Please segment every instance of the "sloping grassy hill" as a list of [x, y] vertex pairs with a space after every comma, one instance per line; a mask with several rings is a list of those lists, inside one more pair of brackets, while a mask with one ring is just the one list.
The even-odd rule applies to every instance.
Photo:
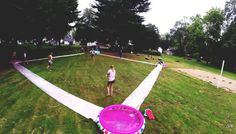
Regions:
[[[146, 108], [151, 108], [158, 120], [152, 121], [146, 120], [145, 134], [168, 133], [236, 133], [236, 95], [216, 88], [210, 84], [174, 71], [170, 69], [164, 69], [153, 89], [141, 108], [141, 112]], [[79, 97], [103, 107], [115, 103], [121, 103], [138, 85], [149, 73], [153, 68], [152, 66], [135, 63], [102, 57], [97, 57], [94, 63], [88, 55], [58, 59], [54, 60], [54, 68], [52, 72], [46, 71], [47, 62], [45, 61], [32, 63], [26, 67], [50, 82], [71, 93]], [[0, 87], [0, 133], [68, 133], [95, 134], [99, 132], [96, 125], [90, 120], [88, 120], [55, 101], [40, 90], [13, 69], [10, 69], [0, 72], [0, 78], [1, 82]], [[106, 84], [106, 72], [110, 64], [115, 65], [117, 72], [117, 80], [115, 84], [115, 90], [114, 97], [106, 97], [106, 92], [105, 88]]]

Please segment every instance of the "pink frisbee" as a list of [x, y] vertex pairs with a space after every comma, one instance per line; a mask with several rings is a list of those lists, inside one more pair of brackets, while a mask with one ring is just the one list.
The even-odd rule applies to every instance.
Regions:
[[114, 105], [112, 105], [105, 108], [100, 112], [97, 123], [99, 127], [104, 133], [111, 134], [139, 134], [143, 132], [145, 126], [144, 125], [144, 118], [141, 113], [137, 110], [129, 106], [118, 104]]

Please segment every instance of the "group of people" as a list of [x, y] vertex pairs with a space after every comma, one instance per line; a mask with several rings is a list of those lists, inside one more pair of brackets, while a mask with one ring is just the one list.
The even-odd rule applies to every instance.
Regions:
[[[52, 70], [53, 56], [52, 57], [53, 53], [51, 51], [50, 54], [48, 56], [48, 64], [47, 69], [51, 71]], [[28, 64], [28, 60], [26, 51], [24, 51], [23, 54], [23, 62], [24, 66], [26, 64]], [[12, 53], [12, 57], [11, 58], [13, 62], [17, 61], [17, 55], [16, 51], [13, 51]]]
[[[107, 96], [112, 96], [113, 94], [113, 84], [115, 83], [116, 71], [114, 67], [114, 65], [111, 65], [106, 75], [108, 80], [107, 85], [106, 89], [107, 87]], [[95, 61], [95, 57], [96, 53], [94, 49], [91, 49], [89, 52], [91, 57], [93, 61]]]
[[[106, 86], [107, 90], [107, 96], [113, 96], [113, 85], [115, 82], [116, 75], [116, 71], [114, 67], [114, 65], [111, 65], [109, 69], [110, 70], [108, 70], [106, 75], [108, 80], [107, 83], [107, 88]], [[48, 56], [48, 64], [47, 69], [51, 71], [53, 58], [53, 53], [51, 52]], [[95, 54], [95, 52], [89, 52], [91, 53], [91, 57], [94, 58]], [[93, 49], [92, 51], [94, 51]]]
[[[106, 90], [107, 88], [107, 96], [112, 96], [113, 94], [113, 84], [115, 83], [116, 71], [114, 67], [114, 65], [111, 65], [106, 75], [108, 80], [107, 83]], [[47, 70], [52, 71], [53, 58], [53, 54], [51, 51], [48, 56], [48, 61]], [[27, 55], [27, 54], [25, 50], [23, 54], [24, 60], [23, 64], [28, 64]], [[91, 58], [92, 58], [94, 62], [95, 60], [94, 56], [96, 55], [96, 54], [94, 49], [91, 49], [90, 52]], [[16, 51], [14, 51], [12, 55], [12, 60], [14, 61], [18, 60], [17, 59]], [[163, 64], [163, 60], [160, 58], [158, 58], [157, 64]], [[120, 57], [122, 57], [122, 54], [120, 54]], [[119, 53], [122, 53], [122, 49], [121, 52]]]
[[[106, 90], [107, 88], [107, 96], [112, 96], [113, 94], [113, 85], [115, 82], [116, 75], [116, 71], [114, 67], [114, 64], [113, 66], [112, 64], [108, 70], [106, 75], [108, 80], [107, 83]], [[48, 61], [47, 70], [52, 71], [53, 58], [53, 54], [51, 51], [48, 56]], [[92, 57], [93, 61], [95, 61], [95, 57], [96, 53], [94, 49], [91, 49], [90, 51], [91, 59]], [[23, 64], [28, 64], [27, 55], [26, 51], [25, 50], [23, 54], [24, 60]], [[16, 51], [13, 51], [12, 56], [12, 60], [14, 61], [18, 60], [17, 59]], [[158, 58], [157, 62], [157, 66], [159, 64], [164, 64], [163, 60], [160, 58]], [[122, 56], [122, 48], [119, 53], [120, 59]]]
[[[23, 62], [24, 64], [28, 64], [27, 55], [26, 51], [24, 51], [23, 54]], [[16, 51], [13, 51], [12, 56], [13, 57], [11, 57], [13, 62], [17, 60], [17, 55]]]
[[[111, 65], [106, 75], [108, 80], [106, 90], [107, 88], [107, 96], [112, 96], [113, 94], [113, 84], [115, 83], [116, 71], [114, 67], [114, 65]], [[50, 52], [48, 56], [48, 61], [47, 70], [52, 71], [53, 57], [53, 52]], [[23, 54], [24, 60], [23, 64], [24, 62], [24, 64], [28, 64], [27, 58], [27, 54], [25, 51]], [[16, 51], [14, 51], [12, 55], [12, 60], [14, 61], [18, 60], [17, 59]], [[95, 51], [93, 50], [91, 50], [91, 56], [93, 59], [94, 61]]]

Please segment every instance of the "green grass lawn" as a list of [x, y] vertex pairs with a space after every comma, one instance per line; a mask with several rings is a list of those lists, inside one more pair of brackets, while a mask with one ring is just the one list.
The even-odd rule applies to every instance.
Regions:
[[[170, 133], [236, 133], [236, 94], [225, 92], [224, 90], [218, 89], [208, 83], [185, 75], [167, 68], [162, 71], [158, 80], [145, 102], [141, 107], [142, 112], [147, 108], [151, 108], [158, 119], [153, 121], [146, 120], [145, 134]], [[96, 57], [96, 62], [93, 62], [88, 55], [74, 57], [57, 59], [54, 62], [54, 68], [52, 72], [46, 70], [47, 61], [32, 63], [26, 67], [55, 85], [77, 96], [102, 107], [117, 103], [121, 103], [139, 84], [150, 72], [153, 68], [152, 66], [136, 63], [103, 57]], [[0, 72], [0, 78], [1, 82], [0, 87], [0, 133], [4, 134], [8, 133], [68, 133], [95, 134], [99, 132], [96, 125], [93, 121], [88, 120], [59, 103], [54, 100], [32, 84], [19, 73], [13, 69], [8, 69]], [[106, 92], [105, 88], [106, 84], [106, 72], [110, 64], [114, 65], [117, 71], [117, 80], [115, 84], [115, 88], [114, 97], [105, 97]]]
[[53, 52], [54, 57], [55, 56], [59, 55], [63, 55], [75, 53], [80, 53], [81, 51], [80, 45], [76, 44], [76, 45], [69, 46], [61, 45], [60, 47], [58, 46], [53, 46], [44, 44], [41, 48], [37, 48], [37, 46], [36, 45], [28, 44], [23, 44], [25, 45], [17, 46], [13, 46], [9, 45], [1, 46], [0, 44], [0, 70], [2, 70], [2, 68], [6, 68], [9, 66], [5, 66], [8, 64], [11, 59], [13, 51], [16, 51], [17, 60], [22, 60], [24, 59], [23, 54], [25, 51], [27, 54], [27, 58], [29, 59], [33, 59], [44, 58], [48, 56], [50, 52]]
[[[216, 74], [220, 74], [221, 68], [219, 68], [200, 62], [196, 61], [195, 59], [191, 60], [183, 59], [185, 58], [175, 56], [163, 55], [163, 60], [167, 63], [168, 67], [173, 68], [185, 68], [198, 69], [211, 72]], [[150, 62], [156, 63], [158, 56], [150, 56], [154, 58], [154, 60], [150, 58], [148, 59], [150, 60], [144, 59], [149, 56], [142, 54], [137, 55], [133, 54], [126, 54], [128, 53], [124, 54], [124, 57], [140, 60]], [[236, 80], [236, 73], [231, 72], [227, 71], [224, 70], [223, 75], [225, 77], [227, 77]]]

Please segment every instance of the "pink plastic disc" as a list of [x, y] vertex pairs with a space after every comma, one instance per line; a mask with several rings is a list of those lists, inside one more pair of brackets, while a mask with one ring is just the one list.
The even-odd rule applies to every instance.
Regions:
[[105, 108], [100, 112], [99, 118], [99, 122], [100, 122], [102, 127], [108, 131], [112, 133], [119, 134], [133, 134], [140, 131], [140, 130], [144, 124], [144, 118], [141, 113], [137, 110], [129, 106], [118, 104], [116, 105], [112, 105]]

